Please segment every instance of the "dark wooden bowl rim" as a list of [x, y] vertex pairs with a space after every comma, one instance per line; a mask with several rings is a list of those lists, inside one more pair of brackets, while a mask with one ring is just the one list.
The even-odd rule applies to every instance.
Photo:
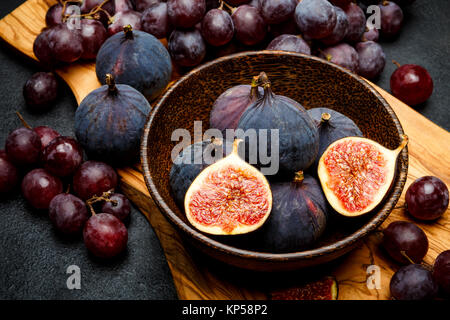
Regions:
[[393, 195], [385, 201], [385, 203], [369, 222], [355, 232], [338, 241], [328, 245], [313, 249], [299, 252], [285, 253], [271, 253], [254, 251], [242, 249], [227, 245], [212, 239], [190, 226], [177, 216], [165, 202], [159, 193], [154, 183], [149, 168], [147, 149], [149, 141], [149, 133], [152, 126], [156, 114], [168, 96], [184, 81], [188, 78], [208, 68], [212, 65], [244, 56], [273, 55], [284, 55], [295, 56], [323, 63], [338, 69], [353, 78], [365, 87], [381, 102], [393, 119], [399, 136], [405, 133], [395, 113], [390, 106], [380, 94], [367, 82], [364, 79], [344, 68], [316, 57], [291, 52], [277, 51], [248, 51], [222, 57], [204, 64], [194, 69], [182, 77], [174, 84], [167, 91], [158, 102], [150, 114], [144, 129], [141, 146], [141, 158], [145, 181], [152, 197], [159, 208], [168, 219], [173, 224], [185, 234], [215, 250], [221, 251], [227, 254], [236, 256], [241, 258], [270, 261], [279, 262], [304, 260], [329, 254], [352, 245], [359, 241], [364, 237], [379, 227], [388, 216], [395, 206], [399, 199], [407, 178], [408, 156], [407, 148], [404, 149], [400, 155], [402, 161], [398, 162], [399, 179], [394, 178], [395, 183], [389, 192]]

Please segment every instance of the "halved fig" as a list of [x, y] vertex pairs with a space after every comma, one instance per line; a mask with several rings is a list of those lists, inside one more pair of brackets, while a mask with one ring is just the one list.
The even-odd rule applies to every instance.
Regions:
[[338, 283], [334, 277], [330, 276], [313, 282], [307, 283], [300, 287], [296, 287], [272, 292], [271, 297], [272, 300], [337, 300], [338, 296]]
[[272, 193], [268, 182], [262, 173], [242, 159], [238, 154], [238, 146], [242, 140], [236, 139], [233, 144], [233, 150], [228, 156], [204, 169], [191, 184], [185, 196], [185, 212], [190, 223], [199, 230], [206, 233], [218, 235], [230, 235], [247, 233], [255, 230], [262, 226], [270, 214], [272, 206]]
[[345, 216], [353, 217], [362, 215], [371, 211], [382, 201], [389, 190], [394, 178], [397, 158], [399, 154], [408, 143], [407, 135], [403, 135], [401, 144], [396, 150], [390, 150], [369, 139], [360, 137], [349, 137], [338, 140], [329, 146], [320, 159], [318, 169], [318, 174], [323, 189], [329, 203], [337, 212]]

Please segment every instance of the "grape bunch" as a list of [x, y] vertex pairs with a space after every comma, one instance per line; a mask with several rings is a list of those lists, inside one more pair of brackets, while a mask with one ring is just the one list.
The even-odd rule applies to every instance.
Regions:
[[[5, 142], [5, 149], [0, 151], [0, 194], [8, 194], [18, 189], [20, 184], [22, 194], [30, 206], [38, 210], [47, 210], [51, 221], [58, 232], [64, 235], [75, 236], [83, 233], [84, 242], [89, 251], [95, 255], [104, 258], [109, 258], [117, 255], [126, 248], [128, 235], [124, 222], [128, 220], [131, 209], [129, 200], [124, 196], [113, 191], [118, 186], [118, 177], [114, 169], [106, 163], [94, 161], [84, 161], [83, 150], [74, 138], [62, 136], [52, 128], [45, 126], [33, 128], [28, 125], [22, 117], [18, 114], [23, 123], [22, 127], [16, 129], [9, 134]], [[102, 212], [96, 214], [96, 210]]]

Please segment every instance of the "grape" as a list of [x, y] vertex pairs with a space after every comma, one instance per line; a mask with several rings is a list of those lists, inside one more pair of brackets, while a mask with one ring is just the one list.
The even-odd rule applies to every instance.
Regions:
[[62, 192], [62, 184], [59, 178], [52, 175], [43, 169], [34, 169], [27, 174], [24, 178], [22, 182], [21, 188], [25, 199], [30, 203], [30, 205], [37, 209], [48, 209], [49, 205], [51, 201], [54, 197]]
[[40, 137], [42, 148], [43, 149], [52, 141], [61, 135], [58, 132], [53, 129], [46, 126], [40, 126], [35, 128], [34, 129], [34, 130], [38, 135]]
[[17, 129], [10, 133], [6, 140], [5, 145], [5, 150], [7, 155], [11, 162], [19, 166], [33, 165], [39, 161], [42, 145], [39, 137], [37, 133], [30, 129], [22, 127]]
[[82, 199], [87, 200], [94, 196], [94, 195], [101, 196], [103, 192], [108, 191], [117, 187], [118, 179], [116, 172], [112, 167], [102, 162], [94, 161], [87, 161], [81, 165], [75, 173], [73, 179], [73, 188], [75, 193]]
[[234, 32], [234, 27], [232, 19], [230, 15], [226, 11], [219, 9], [211, 9], [205, 16], [202, 21], [201, 28], [202, 35], [206, 42], [214, 46], [220, 46], [224, 45], [229, 42], [233, 38]]
[[353, 72], [358, 72], [359, 64], [359, 58], [358, 54], [355, 49], [351, 46], [345, 43], [339, 44], [325, 49], [321, 52], [320, 57], [326, 59], [326, 60], [339, 65], [348, 69]]
[[358, 53], [359, 57], [359, 70], [358, 72], [360, 75], [369, 79], [373, 79], [380, 75], [383, 70], [385, 66], [385, 56], [384, 52], [382, 48], [378, 43], [371, 41], [361, 42], [356, 45], [356, 49]]
[[269, 33], [273, 36], [271, 37], [275, 38], [281, 35], [296, 35], [300, 34], [300, 30], [299, 30], [294, 18], [292, 17], [289, 19], [279, 24], [270, 25], [268, 28], [269, 28]]
[[409, 105], [414, 106], [424, 102], [430, 97], [433, 91], [433, 81], [427, 70], [420, 66], [412, 64], [405, 64], [407, 65], [400, 66], [391, 76], [390, 82], [391, 90], [394, 96]]
[[60, 4], [56, 4], [52, 6], [48, 9], [48, 10], [45, 17], [46, 25], [49, 27], [51, 27], [59, 24], [62, 23], [62, 14], [63, 6]]
[[48, 36], [49, 47], [52, 52], [53, 57], [62, 62], [70, 63], [75, 61], [79, 59], [83, 53], [82, 38], [80, 35], [78, 29], [70, 30], [67, 24], [60, 24], [52, 28]]
[[159, 39], [164, 38], [169, 35], [171, 31], [171, 27], [168, 19], [167, 10], [167, 4], [164, 2], [162, 2], [151, 6], [143, 12], [141, 20], [141, 24], [142, 30], [149, 33], [153, 35]]
[[406, 201], [408, 212], [414, 217], [421, 220], [434, 220], [442, 216], [447, 209], [449, 204], [449, 192], [447, 187], [443, 181], [436, 177], [430, 176], [425, 176], [414, 181], [407, 190], [405, 199]]
[[131, 206], [129, 201], [124, 195], [116, 193], [115, 193], [111, 195], [110, 200], [113, 200], [111, 201], [105, 201], [101, 208], [102, 212], [111, 214], [115, 216], [122, 221], [126, 220], [129, 216], [131, 211]]
[[133, 5], [131, 1], [132, 0], [114, 0], [114, 6], [116, 15], [118, 13], [134, 10], [133, 9]]
[[308, 44], [303, 40], [301, 36], [291, 35], [280, 35], [269, 43], [267, 50], [278, 50], [296, 52], [311, 55], [311, 50]]
[[38, 72], [31, 77], [25, 84], [23, 89], [23, 93], [27, 106], [32, 110], [36, 112], [44, 111], [51, 107], [55, 101], [58, 95], [58, 82], [56, 78], [52, 73], [42, 72]]
[[169, 51], [172, 58], [178, 65], [186, 67], [195, 66], [201, 63], [204, 58], [206, 54], [206, 47], [203, 39], [199, 31], [195, 29], [189, 30], [177, 30], [173, 31], [169, 39], [168, 44]]
[[261, 1], [263, 0], [250, 0], [252, 1], [248, 2], [248, 5], [254, 7], [260, 11], [261, 11]]
[[359, 6], [354, 3], [350, 3], [347, 7], [344, 8], [344, 12], [346, 13], [349, 24], [347, 34], [344, 41], [351, 42], [356, 42], [360, 41], [361, 37], [365, 30], [366, 23], [366, 19], [365, 15], [363, 11]]
[[16, 188], [18, 184], [19, 180], [19, 173], [16, 167], [11, 163], [6, 154], [2, 149], [0, 155], [0, 194], [10, 192]]
[[61, 232], [70, 235], [80, 233], [84, 225], [89, 218], [88, 212], [85, 203], [74, 195], [62, 193], [55, 196], [51, 201], [49, 205], [49, 217], [56, 229]]
[[248, 5], [242, 5], [235, 10], [232, 14], [232, 18], [236, 32], [236, 36], [237, 40], [244, 44], [249, 46], [257, 44], [264, 40], [267, 33], [267, 26], [262, 17], [257, 9]]
[[436, 295], [438, 291], [438, 287], [432, 277], [431, 273], [422, 266], [418, 264], [413, 264], [401, 267], [392, 277], [390, 283], [390, 290], [393, 297], [398, 300], [424, 300], [433, 299]]
[[81, 148], [75, 139], [68, 137], [56, 137], [44, 150], [42, 155], [43, 167], [50, 173], [59, 177], [65, 177], [73, 174], [75, 171], [81, 164], [83, 160], [83, 153]]
[[380, 7], [381, 21], [381, 32], [382, 36], [389, 38], [396, 36], [399, 32], [401, 28], [403, 21], [403, 12], [401, 8], [395, 3], [390, 1], [384, 1], [378, 6]]
[[53, 58], [53, 55], [49, 45], [49, 35], [52, 29], [50, 28], [46, 28], [38, 35], [34, 41], [33, 46], [33, 51], [36, 57], [41, 63], [45, 68], [51, 68], [57, 64], [57, 60]]
[[80, 25], [81, 23], [81, 28], [80, 33], [82, 40], [83, 53], [81, 57], [83, 59], [95, 59], [100, 48], [107, 38], [108, 37], [106, 29], [100, 21], [89, 19], [82, 19]]
[[266, 0], [261, 2], [261, 6], [260, 8], [261, 14], [267, 24], [277, 24], [285, 21], [289, 19], [293, 14], [298, 3], [298, 0]]
[[114, 15], [114, 22], [108, 26], [108, 32], [109, 36], [111, 36], [119, 32], [123, 32], [123, 27], [127, 25], [131, 25], [133, 30], [141, 30], [141, 20], [142, 14], [138, 12], [129, 10], [131, 11], [129, 11], [119, 12]]
[[325, 45], [331, 46], [337, 44], [343, 40], [346, 36], [349, 25], [348, 21], [347, 16], [341, 8], [337, 7], [335, 8], [336, 14], [336, 24], [331, 34], [324, 38], [320, 39], [322, 43], [327, 44]]
[[446, 294], [450, 294], [450, 249], [439, 254], [435, 261], [433, 268], [433, 272], [432, 274], [435, 281], [439, 286]]
[[333, 31], [337, 20], [335, 7], [325, 0], [303, 0], [297, 4], [295, 11], [295, 18], [298, 25], [303, 34], [312, 39], [318, 39], [323, 38], [331, 34]]
[[195, 26], [195, 24], [201, 21], [205, 13], [206, 9], [206, 5], [205, 0], [167, 0], [167, 11], [170, 23], [175, 27], [186, 28], [190, 28]]
[[378, 29], [374, 28], [368, 29], [367, 27], [366, 30], [363, 34], [361, 41], [371, 41], [378, 42], [379, 38], [379, 33]]
[[402, 254], [402, 250], [414, 263], [420, 263], [425, 256], [428, 250], [428, 240], [426, 234], [419, 227], [412, 223], [404, 221], [394, 221], [384, 230], [383, 245], [386, 250], [392, 258], [398, 262], [405, 264], [411, 262]]
[[135, 5], [136, 11], [143, 12], [149, 8], [153, 6], [161, 3], [161, 0], [135, 0]]
[[106, 213], [100, 213], [91, 217], [84, 226], [83, 233], [84, 242], [88, 250], [95, 256], [103, 258], [111, 258], [119, 254], [126, 248], [128, 239], [128, 233], [124, 224], [117, 218], [113, 215]]
[[[81, 7], [81, 13], [87, 13], [91, 12], [94, 8], [100, 5], [105, 1], [103, 0], [83, 0]], [[110, 1], [104, 3], [102, 7], [102, 9], [107, 11], [110, 15], [114, 15], [115, 11], [114, 5], [114, 1], [110, 0]]]

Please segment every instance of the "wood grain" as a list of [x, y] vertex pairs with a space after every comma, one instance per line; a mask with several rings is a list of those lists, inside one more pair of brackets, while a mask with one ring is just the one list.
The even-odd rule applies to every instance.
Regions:
[[[159, 211], [150, 197], [139, 167], [131, 168], [119, 168], [118, 172], [121, 178], [122, 189], [147, 218], [161, 242], [180, 299], [266, 299], [273, 288], [294, 286], [304, 280], [327, 275], [334, 275], [339, 283], [339, 299], [390, 299], [389, 282], [392, 275], [399, 266], [386, 256], [380, 247], [381, 233], [376, 231], [360, 246], [349, 254], [337, 261], [319, 268], [281, 275], [277, 274], [268, 275], [252, 274], [224, 266], [212, 261], [187, 247], [175, 230]], [[409, 170], [406, 188], [417, 178], [426, 175], [439, 176], [446, 184], [450, 186], [450, 162], [446, 159], [450, 153], [450, 133], [434, 124], [383, 90], [374, 85], [395, 111], [410, 139], [409, 150]], [[45, 24], [44, 19], [48, 7], [57, 2], [54, 0], [29, 0], [0, 21], [0, 36], [8, 43], [27, 56], [36, 59], [32, 50], [33, 41]], [[78, 103], [91, 91], [100, 85], [96, 78], [94, 62], [79, 62], [56, 71], [66, 81], [72, 90]], [[422, 223], [414, 220], [428, 235], [430, 247], [423, 263], [431, 265], [439, 253], [450, 248], [450, 214], [448, 209], [443, 217], [434, 223]], [[366, 270], [368, 265], [378, 265], [381, 271], [381, 288], [370, 290], [366, 287], [367, 275]], [[412, 221], [403, 208], [404, 192], [397, 206], [381, 228], [396, 220]]]

